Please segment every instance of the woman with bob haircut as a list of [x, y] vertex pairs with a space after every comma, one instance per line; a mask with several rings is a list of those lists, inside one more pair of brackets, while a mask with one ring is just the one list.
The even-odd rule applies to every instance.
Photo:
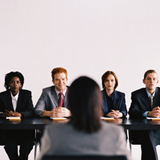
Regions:
[[102, 84], [103, 90], [101, 91], [102, 93], [103, 99], [102, 104], [103, 116], [117, 118], [126, 117], [127, 113], [126, 105], [125, 100], [125, 94], [121, 92], [114, 90], [117, 88], [118, 84], [118, 79], [116, 75], [113, 71], [106, 71], [102, 76]]
[[125, 155], [130, 160], [130, 154], [126, 147], [125, 135], [122, 127], [104, 122], [100, 119], [102, 112], [101, 108], [102, 96], [99, 87], [95, 81], [90, 78], [86, 77], [80, 77], [71, 83], [70, 89], [68, 95], [69, 106], [71, 113], [70, 121], [63, 123], [58, 123], [51, 125], [47, 126], [44, 132], [41, 142], [41, 149], [39, 157], [38, 155], [38, 160], [42, 159], [44, 155]]
[[[0, 117], [20, 117], [21, 119], [31, 117], [34, 115], [34, 111], [31, 96], [31, 92], [27, 90], [23, 90], [22, 88], [24, 83], [24, 79], [23, 75], [19, 72], [9, 72], [11, 73], [7, 73], [5, 77], [5, 81], [4, 85], [6, 89], [6, 91], [0, 93], [0, 113], [1, 111]], [[1, 141], [5, 144], [5, 150], [10, 160], [27, 160], [29, 154], [33, 147], [34, 130], [8, 130], [6, 131], [0, 131], [0, 137]], [[20, 145], [20, 149], [19, 153], [20, 153], [18, 156], [18, 151], [17, 146]]]

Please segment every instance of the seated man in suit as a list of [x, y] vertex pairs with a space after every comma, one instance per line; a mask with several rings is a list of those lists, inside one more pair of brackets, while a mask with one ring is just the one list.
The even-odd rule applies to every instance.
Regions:
[[[132, 100], [129, 112], [131, 118], [144, 118], [148, 116], [153, 117], [160, 117], [160, 107], [159, 109], [160, 103], [160, 89], [158, 86], [157, 88], [158, 80], [158, 76], [155, 70], [149, 70], [145, 72], [143, 82], [145, 84], [145, 88], [142, 88], [133, 92], [132, 91], [132, 96], [131, 98]], [[141, 143], [142, 155], [142, 160], [158, 160], [157, 152], [156, 149], [156, 145], [160, 143], [160, 130], [156, 130], [158, 131], [131, 131], [130, 134], [132, 136], [133, 140], [137, 141]]]
[[52, 81], [54, 85], [55, 86], [53, 86], [43, 89], [43, 91], [36, 105], [35, 110], [36, 115], [38, 115], [42, 117], [66, 117], [70, 116], [70, 111], [66, 108], [68, 108], [68, 86], [66, 86], [67, 81], [68, 79], [67, 70], [63, 68], [54, 68], [51, 73], [52, 73]]

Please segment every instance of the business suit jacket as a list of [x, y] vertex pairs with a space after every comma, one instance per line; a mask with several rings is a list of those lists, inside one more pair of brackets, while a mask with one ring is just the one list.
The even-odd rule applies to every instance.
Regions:
[[[40, 97], [36, 105], [35, 110], [36, 115], [40, 115], [45, 111], [50, 111], [54, 108], [58, 107], [58, 98], [55, 90], [55, 86], [50, 86], [52, 87], [44, 88]], [[67, 89], [64, 99], [64, 103], [63, 104], [65, 108], [68, 108], [68, 86]]]
[[[143, 115], [143, 113], [147, 111], [151, 111], [152, 110], [151, 106], [151, 102], [146, 92], [146, 88], [140, 88], [142, 89], [137, 90], [133, 92], [132, 91], [131, 98], [132, 101], [131, 104], [129, 111], [129, 114], [131, 118], [144, 118]], [[160, 88], [158, 87], [157, 86], [155, 93], [155, 95], [153, 99], [153, 108], [157, 106], [160, 106]]]
[[96, 132], [91, 134], [81, 131], [76, 130], [73, 126], [73, 125], [68, 123], [58, 124], [47, 126], [44, 132], [41, 142], [41, 151], [39, 157], [38, 155], [38, 160], [42, 160], [40, 159], [45, 155], [125, 155], [127, 158], [129, 160], [131, 157], [126, 145], [125, 135], [122, 127], [107, 123], [103, 122], [100, 130]]
[[[31, 92], [27, 90], [24, 90], [20, 89], [19, 91], [19, 95], [17, 103], [16, 111], [22, 114], [22, 118], [32, 117], [34, 114], [34, 110], [32, 101], [31, 96]], [[14, 111], [12, 103], [12, 100], [10, 90], [6, 90], [8, 91], [1, 92], [0, 95], [0, 111], [3, 112], [6, 110], [10, 111]]]
[[[141, 144], [142, 146], [142, 159], [157, 159], [156, 145], [159, 144], [160, 144], [160, 130], [152, 131], [143, 131], [137, 130], [139, 131], [129, 131], [129, 135], [130, 139], [131, 142]], [[131, 101], [132, 99], [131, 105], [129, 111], [130, 118], [146, 118], [142, 115], [147, 111], [151, 111], [152, 110], [151, 105], [151, 101], [148, 96], [146, 92], [146, 88], [142, 88], [131, 93]], [[158, 86], [155, 91], [155, 95], [153, 99], [153, 108], [157, 106], [160, 106], [160, 89]]]
[[[123, 117], [125, 117], [127, 115], [127, 111], [125, 101], [125, 94], [121, 92], [115, 90], [113, 93], [113, 108], [111, 109], [116, 110], [118, 110], [123, 113]], [[106, 92], [105, 89], [101, 91], [102, 93], [103, 98], [102, 105], [103, 112], [103, 116], [107, 116], [105, 115], [110, 112], [108, 109], [107, 96], [106, 98], [107, 94]]]

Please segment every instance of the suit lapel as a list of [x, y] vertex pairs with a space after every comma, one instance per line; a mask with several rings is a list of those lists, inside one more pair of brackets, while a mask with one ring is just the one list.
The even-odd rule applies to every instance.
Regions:
[[5, 97], [6, 109], [9, 110], [14, 111], [12, 102], [10, 90], [6, 91]]
[[143, 101], [144, 105], [144, 110], [148, 109], [149, 111], [151, 108], [151, 103], [149, 98], [147, 94], [145, 88], [140, 95], [140, 99]]
[[23, 97], [23, 93], [22, 90], [19, 90], [19, 94], [17, 104], [16, 111], [19, 111], [19, 109], [22, 105], [24, 96]]
[[120, 98], [117, 92], [118, 91], [114, 91], [114, 95], [113, 104], [113, 109], [115, 110], [119, 110], [119, 98]]
[[52, 101], [55, 105], [56, 106], [58, 107], [58, 99], [55, 89], [54, 85], [51, 90], [52, 100]]
[[106, 113], [108, 112], [108, 105], [106, 95], [106, 93], [105, 88], [102, 92], [103, 99], [102, 104], [103, 111]]
[[66, 92], [64, 99], [64, 107], [67, 107], [68, 105], [68, 86]]
[[156, 88], [155, 95], [153, 99], [153, 108], [157, 106], [160, 106], [160, 92], [159, 88]]

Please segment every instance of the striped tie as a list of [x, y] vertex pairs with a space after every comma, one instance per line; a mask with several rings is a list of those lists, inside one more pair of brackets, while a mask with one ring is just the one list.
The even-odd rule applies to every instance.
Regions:
[[150, 96], [151, 102], [151, 108], [153, 108], [153, 95]]

